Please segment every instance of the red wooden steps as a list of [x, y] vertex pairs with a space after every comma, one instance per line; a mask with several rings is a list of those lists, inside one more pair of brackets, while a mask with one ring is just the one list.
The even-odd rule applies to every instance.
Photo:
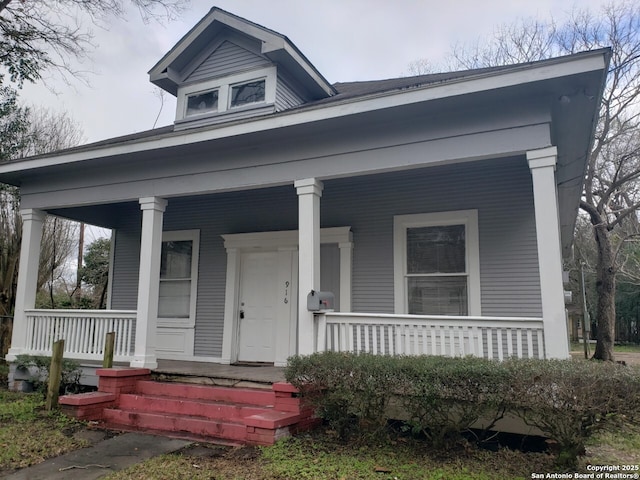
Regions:
[[318, 423], [311, 410], [302, 407], [295, 388], [287, 383], [274, 383], [271, 391], [246, 388], [238, 388], [151, 381], [148, 369], [98, 369], [99, 391], [86, 394], [64, 396], [59, 399], [65, 413], [77, 418], [100, 421], [108, 428], [128, 430], [140, 430], [198, 440], [219, 441], [250, 444], [272, 444], [278, 439], [312, 427]]

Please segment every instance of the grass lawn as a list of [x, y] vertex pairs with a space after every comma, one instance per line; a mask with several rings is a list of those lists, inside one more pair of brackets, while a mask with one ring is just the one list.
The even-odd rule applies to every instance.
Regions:
[[[623, 345], [614, 345], [614, 352], [625, 353], [640, 353], [640, 344], [627, 344]], [[584, 347], [582, 342], [571, 342], [571, 352], [584, 352]], [[595, 343], [591, 343], [590, 348], [591, 354], [593, 354], [595, 347]]]
[[29, 394], [10, 392], [0, 387], [0, 478], [3, 474], [13, 470], [42, 462], [46, 459], [85, 446], [86, 442], [74, 439], [73, 434], [82, 425], [56, 412], [48, 413], [43, 410], [44, 403], [42, 395], [37, 393]]
[[[544, 453], [526, 453], [504, 449], [496, 452], [480, 450], [462, 445], [446, 452], [430, 450], [421, 442], [407, 441], [368, 442], [347, 444], [340, 442], [332, 435], [321, 431], [281, 441], [274, 446], [258, 448], [252, 447], [230, 448], [203, 445], [153, 459], [120, 472], [106, 476], [105, 480], [123, 480], [135, 478], [140, 480], [215, 479], [223, 480], [316, 479], [445, 480], [481, 480], [530, 479], [532, 473], [554, 473], [559, 471], [554, 467], [555, 456]], [[640, 464], [640, 429], [626, 427], [618, 432], [603, 434], [594, 439], [585, 456], [581, 459], [579, 471], [586, 472], [586, 464]]]

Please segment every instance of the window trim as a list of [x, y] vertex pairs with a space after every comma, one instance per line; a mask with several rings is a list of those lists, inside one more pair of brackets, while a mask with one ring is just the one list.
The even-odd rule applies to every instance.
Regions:
[[[275, 66], [270, 66], [239, 73], [202, 82], [184, 85], [178, 89], [176, 114], [176, 121], [198, 119], [212, 117], [231, 112], [236, 112], [245, 109], [251, 109], [262, 106], [275, 104], [276, 94], [277, 71]], [[258, 80], [265, 80], [265, 100], [237, 107], [231, 107], [231, 87]], [[216, 111], [206, 112], [199, 114], [186, 116], [188, 96], [205, 93], [218, 89], [218, 107]]]
[[468, 299], [468, 316], [481, 316], [481, 299], [480, 276], [478, 214], [476, 209], [469, 210], [401, 215], [394, 216], [394, 310], [396, 314], [408, 314], [408, 303], [406, 283], [407, 267], [406, 253], [407, 229], [412, 228], [455, 225], [465, 224], [465, 256], [468, 281], [467, 291]]
[[194, 230], [163, 231], [162, 242], [175, 241], [192, 241], [191, 276], [190, 304], [189, 313], [189, 317], [160, 317], [160, 312], [158, 311], [157, 325], [163, 327], [177, 327], [188, 328], [195, 327], [198, 284], [199, 246], [200, 230]]

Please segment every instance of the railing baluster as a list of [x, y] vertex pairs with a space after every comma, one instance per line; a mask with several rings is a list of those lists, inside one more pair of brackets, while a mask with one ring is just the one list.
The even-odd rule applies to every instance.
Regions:
[[517, 332], [517, 357], [519, 358], [523, 358], [522, 343], [522, 329], [518, 328], [516, 334]]
[[510, 327], [506, 330], [507, 338], [507, 353], [509, 357], [509, 358], [513, 357], [513, 331]]
[[537, 330], [538, 348], [538, 358], [543, 359], [544, 357], [544, 348], [543, 331], [540, 329]]
[[[367, 353], [370, 353], [370, 338], [369, 326], [367, 325], [362, 325], [362, 329], [364, 338], [364, 347], [363, 351]], [[362, 346], [361, 349], [362, 351]]]
[[455, 341], [455, 330], [453, 326], [449, 326], [448, 330], [449, 338], [450, 350], [450, 354], [451, 358], [456, 356]]
[[502, 329], [498, 328], [497, 330], [496, 328], [497, 342], [498, 358], [501, 362], [504, 358], [503, 353], [503, 342]]
[[378, 326], [374, 325], [373, 325], [369, 328], [371, 328], [372, 336], [372, 352], [374, 355], [378, 354], [378, 336], [377, 332]]
[[492, 360], [493, 358], [493, 329], [491, 328], [487, 328], [487, 353], [488, 359]]
[[528, 354], [528, 358], [534, 358], [533, 351], [533, 340], [532, 333], [531, 329], [527, 329], [527, 340]]

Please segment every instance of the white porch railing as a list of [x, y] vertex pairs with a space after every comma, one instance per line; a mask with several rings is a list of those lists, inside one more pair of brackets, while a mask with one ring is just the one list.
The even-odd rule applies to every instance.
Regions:
[[52, 355], [52, 344], [59, 339], [65, 339], [64, 352], [65, 358], [80, 360], [102, 360], [104, 351], [106, 333], [116, 332], [114, 355], [114, 361], [129, 361], [133, 355], [133, 347], [135, 331], [136, 311], [102, 310], [44, 310], [34, 309], [25, 311], [27, 323], [27, 339], [24, 352], [31, 355]]
[[316, 351], [365, 352], [381, 355], [424, 355], [459, 356], [469, 355], [500, 360], [514, 356], [521, 358], [544, 358], [543, 321], [538, 318], [467, 317], [404, 315], [328, 312], [315, 315], [317, 340]]

